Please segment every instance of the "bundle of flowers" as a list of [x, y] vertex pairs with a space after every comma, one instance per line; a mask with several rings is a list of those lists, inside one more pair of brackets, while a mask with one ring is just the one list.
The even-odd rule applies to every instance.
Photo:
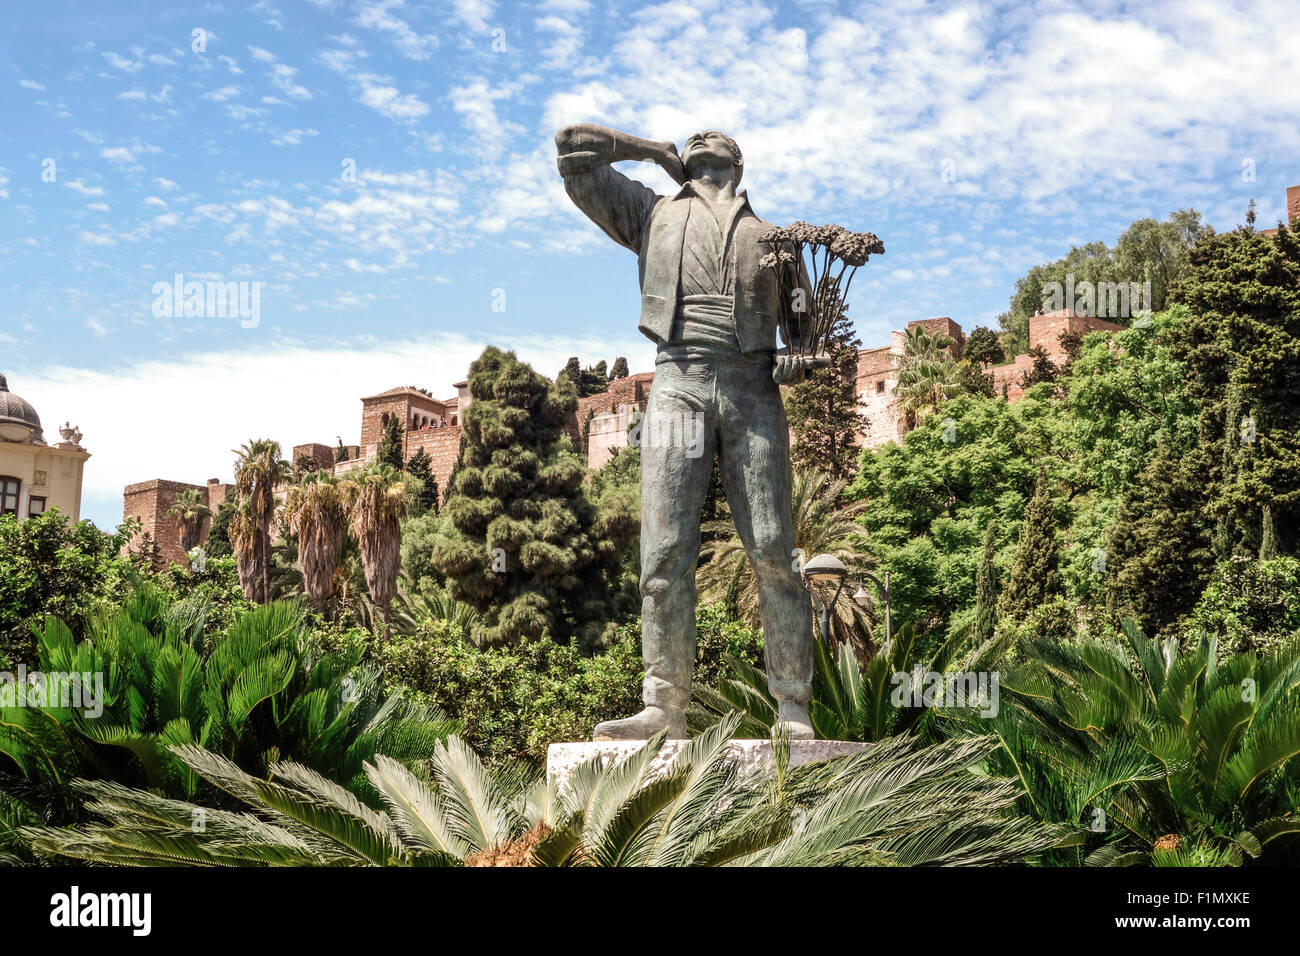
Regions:
[[788, 226], [767, 231], [758, 238], [773, 250], [760, 259], [760, 266], [774, 270], [781, 285], [783, 306], [780, 316], [781, 330], [791, 354], [809, 358], [824, 358], [828, 352], [831, 331], [845, 310], [849, 288], [856, 270], [868, 261], [871, 254], [884, 254], [884, 244], [873, 232], [856, 233], [834, 224], [815, 226], [800, 220]]

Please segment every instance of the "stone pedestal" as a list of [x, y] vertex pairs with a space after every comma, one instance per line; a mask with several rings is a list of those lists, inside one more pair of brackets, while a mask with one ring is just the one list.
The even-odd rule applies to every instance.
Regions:
[[[563, 790], [570, 774], [582, 764], [598, 756], [604, 756], [607, 767], [627, 757], [644, 746], [645, 741], [598, 741], [550, 744], [547, 754], [547, 776], [556, 782], [557, 790]], [[736, 739], [728, 742], [727, 753], [741, 774], [764, 773], [774, 766], [771, 741], [764, 739]], [[789, 766], [794, 767], [806, 763], [859, 752], [870, 745], [864, 743], [829, 740], [791, 740], [789, 744], [790, 755]], [[662, 773], [674, 760], [687, 742], [682, 740], [667, 740], [650, 765], [650, 773]]]

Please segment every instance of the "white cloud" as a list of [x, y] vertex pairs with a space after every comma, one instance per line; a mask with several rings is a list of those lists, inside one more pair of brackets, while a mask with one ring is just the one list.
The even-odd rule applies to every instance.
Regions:
[[509, 99], [517, 90], [518, 86], [491, 87], [485, 79], [477, 78], [468, 85], [452, 89], [450, 96], [453, 109], [462, 116], [464, 125], [479, 138], [484, 148], [483, 155], [489, 158], [499, 156], [503, 151], [507, 140], [512, 136], [522, 132], [523, 128], [518, 124], [502, 120], [496, 113], [496, 101]]
[[353, 67], [357, 54], [350, 50], [324, 50], [319, 53], [317, 58], [330, 69], [341, 74], [347, 74]]
[[112, 52], [103, 52], [103, 57], [113, 68], [132, 74], [140, 71], [144, 65], [140, 60], [131, 60], [116, 53]]
[[19, 80], [20, 85], [24, 88], [40, 91], [44, 91], [46, 87], [34, 81], [23, 78]]
[[383, 78], [372, 74], [362, 74], [356, 78], [361, 86], [360, 101], [391, 119], [399, 121], [411, 121], [429, 113], [429, 107], [414, 94], [401, 94], [397, 88], [386, 83]]
[[554, 38], [546, 51], [545, 65], [552, 67], [561, 67], [572, 66], [581, 46], [582, 38], [582, 31], [567, 20], [555, 15], [547, 15], [536, 20], [535, 25], [540, 32], [552, 34]]
[[438, 38], [432, 34], [420, 34], [405, 21], [390, 12], [405, 7], [403, 0], [375, 0], [359, 4], [357, 22], [361, 27], [374, 30], [386, 36], [404, 57], [418, 61], [427, 60], [438, 44]]
[[112, 246], [116, 244], [117, 240], [113, 234], [105, 229], [98, 231], [80, 230], [78, 233], [79, 240], [90, 245], [101, 246]]
[[272, 143], [276, 145], [299, 145], [302, 141], [304, 137], [310, 138], [318, 135], [318, 131], [313, 129], [298, 129], [294, 129], [286, 130], [273, 137]]
[[230, 73], [238, 75], [243, 73], [236, 60], [226, 55], [219, 55], [218, 61], [225, 65]]
[[114, 147], [100, 150], [100, 156], [112, 163], [119, 165], [125, 165], [134, 163], [137, 159], [130, 150], [124, 147]]
[[488, 28], [488, 21], [495, 11], [495, 4], [490, 0], [453, 0], [453, 8], [458, 18], [468, 27], [473, 30], [482, 32]]
[[251, 46], [247, 48], [255, 60], [269, 65], [268, 77], [273, 85], [287, 95], [295, 99], [308, 100], [312, 98], [312, 93], [294, 80], [298, 70], [279, 61], [275, 55], [260, 47]]
[[98, 186], [87, 186], [81, 179], [66, 181], [65, 186], [85, 196], [96, 196], [103, 195], [104, 189]]
[[239, 95], [239, 88], [235, 86], [227, 86], [216, 90], [212, 90], [203, 94], [201, 98], [217, 102], [223, 102], [234, 97]]
[[285, 94], [296, 99], [311, 99], [312, 95], [306, 88], [294, 81], [294, 77], [298, 70], [281, 63], [272, 66], [270, 75], [272, 83]]
[[[668, 2], [638, 10], [593, 75], [579, 74], [545, 103], [543, 130], [586, 119], [677, 143], [700, 126], [718, 127], [735, 135], [747, 156], [745, 179], [761, 216], [828, 216], [882, 197], [930, 202], [977, 196], [996, 201], [1051, 201], [1058, 213], [1063, 196], [1078, 196], [1080, 186], [1104, 182], [1115, 201], [1148, 197], [1151, 184], [1202, 179], [1214, 162], [1237, 165], [1243, 104], [1248, 104], [1254, 129], [1269, 129], [1270, 149], [1283, 153], [1300, 148], [1300, 129], [1283, 118], [1300, 113], [1300, 85], [1275, 83], [1276, 64], [1295, 61], [1294, 33], [1275, 29], [1276, 17], [1250, 3], [1251, 14], [1198, 3], [1184, 9], [1050, 6], [1031, 17], [1002, 8], [873, 8], [869, 18], [853, 19], [825, 10], [795, 30], [777, 25], [771, 8], [753, 0], [728, 6]], [[943, 163], [956, 160], [957, 181], [943, 179]]]

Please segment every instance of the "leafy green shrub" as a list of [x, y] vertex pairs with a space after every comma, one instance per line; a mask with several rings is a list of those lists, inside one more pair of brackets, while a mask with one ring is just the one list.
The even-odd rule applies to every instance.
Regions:
[[74, 523], [56, 508], [20, 522], [12, 515], [0, 516], [0, 665], [9, 668], [20, 662], [30, 664], [35, 660], [35, 645], [28, 623], [50, 614], [59, 617], [78, 633], [84, 625], [85, 619], [102, 598], [123, 594], [133, 571], [128, 562], [118, 556], [125, 536], [103, 534], [88, 519]]
[[1182, 648], [1172, 638], [1161, 644], [1126, 620], [1118, 640], [1037, 641], [1023, 647], [1016, 663], [999, 667], [999, 705], [991, 716], [970, 709], [948, 708], [936, 713], [936, 724], [950, 734], [995, 735], [1000, 744], [986, 765], [990, 773], [1018, 777], [1024, 789], [1018, 809], [1040, 820], [1075, 827], [1075, 837], [1053, 860], [1070, 865], [1239, 865], [1256, 859], [1268, 864], [1293, 863], [1300, 848], [1300, 814], [1297, 806], [1300, 778], [1300, 640], [1284, 644], [1264, 658], [1248, 652], [1217, 661], [1213, 639]]
[[[609, 647], [591, 656], [546, 637], [510, 648], [478, 649], [461, 638], [461, 630], [451, 622], [426, 619], [413, 637], [391, 638], [378, 647], [378, 656], [389, 684], [406, 685], [464, 724], [464, 738], [488, 759], [525, 758], [541, 762], [550, 742], [588, 739], [596, 722], [627, 716], [641, 708], [640, 620], [618, 628]], [[725, 669], [725, 653], [752, 663], [762, 658], [762, 634], [728, 617], [721, 605], [704, 605], [697, 611], [697, 684], [715, 682]]]
[[1184, 623], [1185, 634], [1194, 640], [1203, 635], [1217, 637], [1221, 654], [1253, 651], [1270, 653], [1300, 632], [1300, 558], [1282, 557], [1261, 561], [1245, 557], [1234, 557], [1219, 564], [1196, 607]]
[[625, 633], [605, 652], [588, 657], [547, 637], [519, 643], [516, 647], [479, 649], [466, 642], [453, 622], [430, 619], [421, 624], [416, 636], [389, 640], [379, 647], [378, 655], [389, 685], [404, 685], [463, 722], [465, 740], [488, 759], [517, 758], [544, 759], [547, 745], [554, 740], [587, 740], [596, 721], [624, 716], [639, 708], [641, 665], [637, 641]]

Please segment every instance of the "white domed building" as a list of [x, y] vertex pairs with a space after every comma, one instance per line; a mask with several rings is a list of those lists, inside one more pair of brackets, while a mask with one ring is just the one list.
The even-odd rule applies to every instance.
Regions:
[[9, 390], [7, 379], [0, 373], [0, 515], [14, 514], [21, 520], [56, 507], [74, 521], [79, 520], [84, 463], [91, 455], [80, 445], [81, 431], [67, 423], [59, 431], [63, 441], [53, 445], [46, 443], [39, 415], [31, 404]]

